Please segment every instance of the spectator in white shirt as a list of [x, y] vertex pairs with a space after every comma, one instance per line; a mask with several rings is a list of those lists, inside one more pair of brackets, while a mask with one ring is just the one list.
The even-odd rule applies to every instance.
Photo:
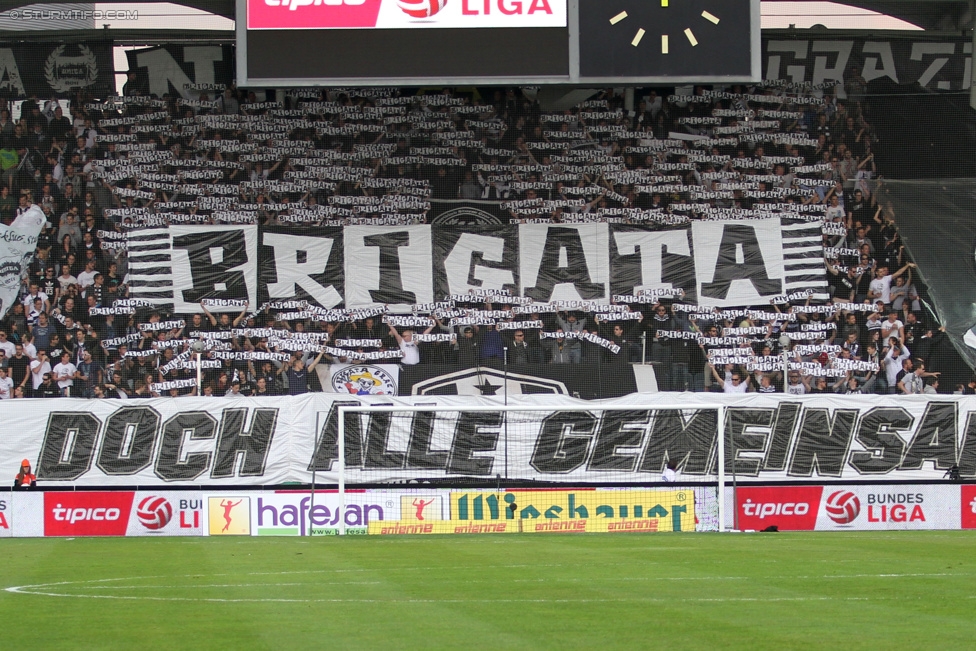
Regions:
[[709, 363], [709, 367], [716, 381], [722, 388], [724, 393], [729, 394], [745, 394], [748, 390], [748, 382], [743, 379], [743, 374], [733, 371], [728, 381], [722, 378], [713, 365]]
[[32, 383], [32, 388], [35, 392], [43, 381], [45, 376], [53, 371], [47, 357], [46, 352], [42, 350], [38, 352], [38, 356], [30, 365], [32, 375], [31, 379]]
[[0, 400], [11, 399], [13, 396], [13, 390], [14, 388], [12, 379], [8, 377], [7, 370], [8, 369], [0, 367]]
[[888, 274], [888, 268], [883, 266], [877, 270], [875, 279], [870, 282], [869, 288], [868, 297], [872, 302], [880, 300], [887, 305], [891, 303], [890, 290], [893, 279], [906, 272], [907, 270], [916, 266], [914, 263], [908, 263], [893, 274]]
[[897, 376], [902, 369], [904, 360], [910, 359], [910, 352], [897, 338], [893, 337], [889, 339], [888, 351], [885, 355], [883, 360], [888, 384], [888, 393], [896, 393], [898, 380]]
[[895, 310], [891, 310], [888, 315], [887, 319], [881, 323], [881, 337], [886, 340], [892, 337], [897, 337], [900, 341], [904, 342], [904, 324], [898, 318], [898, 314]]
[[7, 339], [7, 332], [0, 330], [0, 350], [3, 350], [8, 360], [16, 354], [16, 345]]
[[71, 361], [71, 354], [67, 352], [63, 352], [61, 358], [61, 362], [56, 365], [53, 370], [54, 375], [62, 394], [66, 396], [70, 395], [70, 391], [75, 379], [78, 374], [77, 367]]
[[420, 357], [418, 344], [413, 339], [414, 331], [409, 328], [405, 329], [402, 334], [398, 332], [394, 326], [389, 325], [390, 335], [394, 336], [400, 349], [403, 353], [402, 364], [407, 365], [415, 365], [420, 363]]
[[95, 262], [90, 260], [86, 264], [85, 270], [78, 275], [78, 283], [83, 290], [88, 287], [94, 284], [94, 278], [99, 272], [95, 270]]

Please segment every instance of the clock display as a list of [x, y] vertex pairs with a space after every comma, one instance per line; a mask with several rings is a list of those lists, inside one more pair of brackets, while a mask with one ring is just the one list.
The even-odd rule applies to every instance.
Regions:
[[635, 82], [643, 78], [681, 77], [702, 79], [709, 78], [746, 78], [750, 77], [754, 43], [751, 27], [752, 0], [580, 0], [580, 73], [582, 77], [632, 78]]

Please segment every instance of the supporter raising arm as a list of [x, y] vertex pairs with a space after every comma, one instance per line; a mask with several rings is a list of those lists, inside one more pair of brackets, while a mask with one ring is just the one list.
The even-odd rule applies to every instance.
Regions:
[[[419, 348], [416, 341], [414, 341], [414, 330], [411, 328], [405, 328], [402, 334], [390, 323], [389, 328], [390, 335], [394, 337], [400, 349], [403, 353], [402, 363], [405, 365], [415, 365], [420, 363], [420, 357]], [[432, 330], [434, 326], [432, 326], [426, 330], [424, 334], [428, 334]]]
[[736, 371], [732, 372], [730, 380], [726, 381], [717, 371], [713, 365], [709, 362], [708, 367], [717, 383], [722, 387], [724, 393], [729, 394], [739, 394], [748, 392], [749, 382], [743, 379], [744, 375]]
[[895, 393], [897, 389], [898, 380], [897, 376], [903, 368], [903, 362], [909, 359], [911, 355], [907, 347], [906, 348], [896, 336], [889, 339], [889, 345], [883, 359], [888, 385], [888, 393]]

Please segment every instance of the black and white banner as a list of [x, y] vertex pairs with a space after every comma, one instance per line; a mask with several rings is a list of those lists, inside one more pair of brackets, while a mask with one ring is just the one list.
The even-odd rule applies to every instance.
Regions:
[[519, 255], [519, 231], [515, 226], [451, 227], [433, 226], [432, 230], [433, 262], [433, 293], [436, 300], [441, 300], [448, 296], [464, 295], [471, 291], [483, 292], [495, 290], [519, 296], [520, 280]]
[[259, 249], [260, 277], [258, 298], [261, 305], [269, 301], [302, 300], [330, 309], [344, 302], [345, 286], [343, 279], [343, 229], [322, 227], [317, 228], [273, 226], [261, 228]]
[[112, 40], [75, 45], [57, 44], [18, 45], [13, 47], [0, 47], [0, 97], [35, 97], [47, 100], [53, 96], [68, 97], [79, 88], [92, 96], [103, 97], [111, 94], [115, 91]]
[[234, 47], [229, 45], [166, 45], [166, 46], [126, 51], [129, 69], [137, 74], [136, 83], [142, 94], [162, 97], [167, 94], [189, 98], [198, 98], [201, 92], [206, 92], [211, 99], [217, 98], [234, 81]]
[[[310, 481], [313, 468], [320, 483], [337, 481], [337, 406], [354, 404], [419, 405], [425, 411], [351, 415], [345, 422], [346, 482], [367, 483], [422, 479], [437, 481], [465, 478], [494, 482], [495, 478], [573, 483], [657, 481], [667, 463], [674, 462], [684, 480], [712, 481], [716, 478], [719, 406], [725, 423], [725, 474], [740, 481], [795, 482], [905, 480], [939, 480], [956, 464], [963, 478], [976, 478], [976, 397], [948, 397], [931, 400], [918, 396], [804, 397], [789, 401], [763, 396], [685, 395], [679, 409], [668, 395], [642, 396], [639, 406], [630, 398], [588, 403], [565, 396], [546, 396], [544, 409], [516, 411], [464, 411], [472, 406], [499, 407], [501, 399], [434, 395], [412, 398], [311, 394], [296, 397], [207, 399], [190, 397], [177, 399], [12, 401], [5, 405], [6, 436], [0, 437], [0, 475], [15, 476], [22, 458], [33, 462], [40, 486], [268, 485]], [[508, 405], [541, 406], [539, 398], [510, 395]], [[351, 372], [364, 387], [376, 381], [355, 370]]]
[[304, 301], [330, 310], [342, 304], [349, 309], [426, 304], [468, 294], [506, 293], [529, 302], [576, 301], [609, 304], [614, 295], [683, 295], [682, 301], [712, 308], [768, 304], [771, 298], [800, 289], [827, 287], [819, 229], [781, 219], [754, 220], [705, 221], [673, 226], [643, 226], [597, 223], [566, 225], [518, 225], [457, 228], [437, 226], [264, 227], [259, 233], [256, 226], [176, 226], [133, 230], [129, 235], [131, 296], [160, 305], [173, 304], [177, 312], [194, 312], [202, 299], [247, 299], [254, 310], [269, 301]]
[[902, 85], [917, 84], [928, 90], [969, 90], [972, 72], [970, 66], [973, 44], [970, 37], [936, 40], [921, 38], [915, 40], [908, 38], [832, 38], [821, 39], [763, 39], [763, 79], [784, 79], [796, 83], [811, 83], [815, 85], [838, 83], [860, 76], [868, 82], [883, 78]]
[[[675, 226], [642, 226], [602, 224], [494, 226], [457, 228], [433, 226], [376, 227], [363, 225], [344, 229], [344, 278], [324, 272], [316, 279], [310, 279], [287, 258], [288, 273], [310, 286], [345, 287], [346, 307], [357, 308], [387, 304], [404, 306], [435, 301], [472, 291], [499, 290], [540, 302], [565, 300], [609, 303], [612, 295], [631, 295], [643, 292], [683, 290], [685, 301], [711, 307], [730, 307], [770, 303], [769, 298], [802, 288], [827, 287], [819, 231], [802, 223], [798, 226], [784, 219], [712, 221]], [[287, 288], [278, 286], [276, 298], [287, 299]], [[306, 240], [317, 236], [316, 229], [305, 230]], [[307, 291], [296, 290], [293, 297], [308, 298]], [[263, 266], [263, 277], [272, 277], [270, 266]], [[324, 232], [324, 238], [335, 240], [337, 235]]]
[[167, 228], [133, 230], [127, 236], [130, 265], [128, 280], [131, 297], [145, 301], [154, 306], [167, 306], [179, 313], [201, 312], [201, 301], [208, 299], [219, 301], [227, 300], [226, 304], [208, 306], [211, 312], [241, 312], [239, 302], [246, 300], [249, 305], [257, 306], [258, 255], [257, 250], [258, 235], [256, 226], [187, 226], [173, 225]]

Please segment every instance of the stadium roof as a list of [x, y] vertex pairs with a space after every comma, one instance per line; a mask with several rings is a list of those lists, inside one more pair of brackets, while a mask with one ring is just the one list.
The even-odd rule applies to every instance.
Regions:
[[[837, 0], [844, 4], [873, 11], [901, 19], [919, 26], [926, 30], [955, 31], [971, 28], [973, 24], [973, 0]], [[178, 0], [178, 4], [232, 19], [235, 17], [235, 0]], [[37, 3], [39, 0], [0, 0], [0, 10], [6, 10]], [[98, 0], [99, 3], [120, 3], [131, 4], [133, 0]], [[136, 0], [140, 2], [171, 2], [175, 0]]]

